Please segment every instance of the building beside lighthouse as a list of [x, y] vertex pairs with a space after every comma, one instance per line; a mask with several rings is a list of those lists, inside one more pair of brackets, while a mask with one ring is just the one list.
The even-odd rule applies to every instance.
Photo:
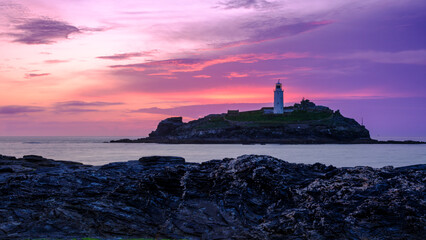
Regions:
[[[259, 110], [244, 111], [240, 112], [239, 110], [228, 110], [226, 116], [231, 118], [238, 119], [240, 115], [244, 116], [241, 121], [250, 121], [246, 119], [256, 118], [254, 119], [261, 121], [265, 120], [269, 121], [274, 120], [278, 120], [284, 118], [286, 118], [292, 114], [292, 112], [296, 111], [308, 113], [322, 113], [333, 114], [333, 110], [329, 109], [328, 107], [317, 105], [307, 99], [303, 98], [300, 103], [296, 103], [292, 106], [284, 107], [284, 91], [282, 85], [279, 80], [275, 85], [274, 94], [274, 98], [273, 107], [263, 107]], [[259, 113], [266, 115], [270, 115], [274, 114], [279, 115], [274, 117], [269, 116], [259, 120]], [[308, 114], [306, 117], [309, 118]]]
[[284, 97], [283, 99], [284, 93], [282, 89], [282, 84], [278, 81], [275, 86], [274, 95], [274, 104], [273, 113], [276, 114], [283, 114], [284, 112]]

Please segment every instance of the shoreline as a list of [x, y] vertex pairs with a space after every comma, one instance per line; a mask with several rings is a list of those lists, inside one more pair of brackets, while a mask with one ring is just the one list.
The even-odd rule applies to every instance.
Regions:
[[129, 139], [124, 139], [112, 140], [104, 143], [146, 143], [169, 144], [231, 144], [254, 145], [276, 144], [283, 145], [301, 145], [324, 144], [387, 144], [426, 144], [424, 141], [406, 140], [401, 141], [395, 140], [386, 140], [364, 139], [360, 139], [352, 141], [338, 141], [326, 140], [292, 139], [284, 139], [262, 140], [251, 140], [229, 139], [151, 139], [147, 138], [133, 139]]
[[[201, 162], [187, 162], [184, 157], [178, 156], [169, 156], [161, 155], [143, 156], [139, 158], [139, 160], [132, 159], [130, 160], [109, 162], [104, 164], [97, 165], [87, 164], [79, 161], [69, 160], [63, 160], [48, 158], [38, 155], [31, 154], [20, 157], [0, 154], [0, 173], [30, 173], [30, 169], [18, 169], [18, 171], [14, 171], [13, 169], [9, 169], [9, 166], [20, 165], [24, 163], [35, 168], [31, 170], [37, 170], [37, 168], [52, 168], [70, 167], [71, 170], [75, 170], [81, 168], [89, 168], [98, 169], [110, 165], [120, 165], [139, 161], [142, 162], [142, 159], [150, 159], [152, 165], [174, 162], [178, 158], [180, 164], [199, 165], [207, 164], [209, 162], [226, 161], [232, 159], [236, 159], [244, 157], [262, 157], [274, 159], [291, 164], [302, 165], [314, 165], [318, 164], [340, 169], [353, 169], [361, 167], [361, 168], [365, 167], [375, 169], [383, 169], [387, 168], [398, 169], [403, 169], [418, 168], [419, 166], [426, 171], [426, 164], [419, 163], [404, 165], [396, 167], [392, 165], [388, 165], [380, 167], [375, 167], [367, 165], [341, 166], [337, 167], [332, 164], [330, 164], [319, 162], [311, 163], [293, 162], [289, 162], [285, 160], [268, 155], [244, 154], [234, 158], [230, 157], [225, 157], [222, 159], [212, 159]], [[156, 162], [159, 158], [160, 162]]]

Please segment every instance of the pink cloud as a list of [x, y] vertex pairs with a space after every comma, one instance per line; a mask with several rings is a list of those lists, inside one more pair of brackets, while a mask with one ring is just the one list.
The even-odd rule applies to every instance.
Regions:
[[225, 77], [232, 79], [230, 78], [236, 78], [247, 77], [248, 75], [249, 74], [244, 74], [235, 72], [231, 72], [230, 74]]
[[61, 60], [54, 59], [50, 60], [45, 60], [44, 63], [51, 64], [62, 63], [69, 62], [69, 60]]
[[193, 72], [200, 71], [208, 67], [220, 64], [229, 63], [255, 63], [260, 61], [273, 60], [291, 59], [304, 58], [308, 57], [309, 55], [305, 53], [284, 53], [280, 54], [274, 53], [264, 53], [256, 54], [252, 53], [250, 54], [243, 54], [231, 55], [220, 58], [206, 59], [172, 59], [159, 61], [155, 61], [144, 63], [135, 64], [119, 65], [113, 65], [109, 67], [114, 68], [128, 68], [139, 71], [148, 69], [155, 70], [166, 71], [170, 73], [185, 72]]
[[192, 77], [196, 78], [211, 78], [211, 76], [209, 75], [197, 75]]
[[159, 72], [157, 73], [151, 73], [147, 75], [154, 76], [170, 76], [174, 74], [171, 72]]

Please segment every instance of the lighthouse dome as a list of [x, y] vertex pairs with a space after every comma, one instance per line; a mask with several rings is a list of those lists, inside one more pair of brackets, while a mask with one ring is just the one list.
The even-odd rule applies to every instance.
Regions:
[[281, 89], [282, 85], [279, 81], [276, 83], [276, 89]]

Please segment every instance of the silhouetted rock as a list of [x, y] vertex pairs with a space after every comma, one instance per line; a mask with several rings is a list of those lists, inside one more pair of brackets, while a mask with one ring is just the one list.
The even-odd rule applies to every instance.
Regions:
[[89, 166], [71, 162], [57, 161], [34, 156], [17, 159], [0, 155], [0, 239], [63, 238], [67, 239], [84, 237], [111, 238], [129, 238], [133, 237], [187, 239], [424, 239], [426, 218], [425, 193], [426, 165], [419, 165], [396, 168], [390, 166], [378, 169], [367, 167], [337, 168], [318, 163], [311, 165], [290, 163], [268, 156], [245, 155], [234, 159], [213, 160], [199, 164], [185, 162], [183, 158], [155, 156], [142, 158], [138, 161], [119, 162], [98, 166]]
[[161, 121], [158, 125], [156, 131], [151, 133], [150, 136], [153, 137], [166, 136], [177, 128], [183, 125], [182, 118], [183, 117], [172, 117]]

